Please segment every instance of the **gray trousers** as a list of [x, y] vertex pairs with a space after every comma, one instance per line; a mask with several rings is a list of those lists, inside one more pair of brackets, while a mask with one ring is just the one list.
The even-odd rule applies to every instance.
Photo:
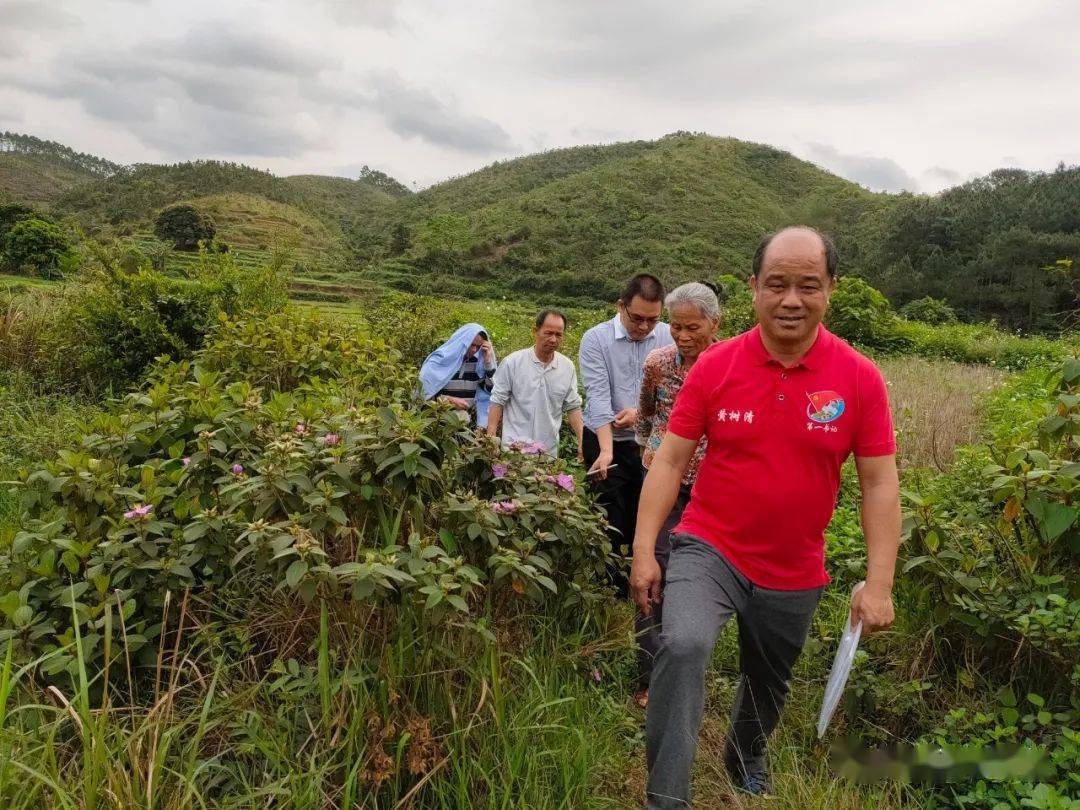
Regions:
[[[637, 640], [638, 690], [648, 690], [653, 666], [659, 652], [663, 610], [663, 602], [654, 606], [649, 616], [645, 616], [638, 610], [635, 615], [635, 633]], [[676, 501], [656, 538], [654, 555], [664, 577], [670, 555], [672, 532], [680, 521], [684, 510], [690, 501], [691, 487], [684, 484], [680, 488]]]
[[725, 765], [732, 774], [764, 771], [767, 739], [777, 725], [787, 694], [792, 667], [801, 651], [823, 588], [794, 591], [768, 590], [755, 586], [718, 551], [697, 537], [681, 533], [673, 537], [663, 596], [664, 607], [660, 650], [653, 669], [646, 723], [647, 766], [649, 771], [647, 809], [689, 808], [691, 767], [696, 750], [705, 697], [705, 675], [718, 634], [732, 616], [738, 617], [741, 674], [725, 749]]

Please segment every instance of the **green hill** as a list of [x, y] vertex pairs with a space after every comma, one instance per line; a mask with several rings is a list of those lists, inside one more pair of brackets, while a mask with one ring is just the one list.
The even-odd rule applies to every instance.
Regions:
[[[188, 201], [208, 208], [241, 264], [265, 261], [270, 250], [283, 245], [295, 253], [304, 296], [346, 298], [386, 288], [465, 298], [507, 296], [534, 301], [593, 303], [612, 300], [623, 278], [646, 269], [671, 282], [748, 273], [754, 248], [762, 233], [796, 221], [818, 226], [838, 242], [842, 273], [860, 276], [885, 292], [896, 307], [929, 295], [949, 303], [963, 320], [993, 320], [1022, 331], [1061, 331], [1080, 322], [1077, 305], [1080, 282], [1080, 169], [1063, 166], [1049, 173], [1002, 170], [934, 196], [874, 193], [771, 146], [680, 131], [656, 140], [553, 150], [491, 165], [413, 194], [395, 179], [365, 166], [357, 179], [312, 175], [281, 177], [240, 164], [212, 161], [123, 167], [46, 140], [7, 133], [0, 137], [0, 199], [28, 202], [74, 222], [93, 238], [131, 237], [153, 252], [161, 252], [151, 235], [153, 219], [164, 205]], [[176, 252], [165, 264], [176, 267], [192, 259]]]
[[284, 246], [298, 253], [297, 271], [344, 269], [350, 252], [344, 232], [359, 218], [366, 218], [408, 192], [404, 187], [379, 172], [371, 172], [357, 180], [309, 175], [285, 178], [240, 164], [212, 161], [198, 161], [167, 166], [144, 164], [126, 168], [105, 179], [77, 187], [56, 201], [56, 208], [74, 215], [90, 232], [98, 235], [149, 232], [156, 213], [166, 206], [183, 201], [201, 207], [225, 228], [220, 234], [222, 240], [247, 248], [242, 258], [258, 262], [269, 250]]
[[[870, 192], [778, 149], [731, 139], [679, 133], [654, 141], [560, 150], [495, 165], [402, 199], [379, 213], [355, 241], [370, 246], [369, 261], [390, 258], [395, 232], [408, 231], [408, 244], [402, 254], [367, 271], [381, 276], [397, 272], [396, 285], [413, 289], [469, 294], [491, 285], [520, 294], [542, 289], [547, 293], [569, 298], [610, 298], [621, 280], [634, 271], [650, 270], [673, 282], [728, 273], [747, 274], [755, 245], [764, 232], [796, 220], [821, 225], [848, 242], [862, 219], [886, 209], [895, 197]], [[416, 270], [413, 274], [401, 273], [403, 259]]]
[[78, 187], [108, 176], [122, 168], [116, 163], [91, 155], [77, 152], [57, 142], [40, 139], [33, 136], [6, 132], [0, 133], [0, 201], [9, 200], [26, 203], [40, 207], [47, 207], [59, 198]]

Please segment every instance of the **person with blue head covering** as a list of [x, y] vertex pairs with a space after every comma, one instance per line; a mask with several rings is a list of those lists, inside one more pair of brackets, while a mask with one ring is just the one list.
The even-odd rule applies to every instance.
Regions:
[[492, 387], [497, 365], [495, 352], [486, 330], [479, 323], [469, 323], [456, 330], [449, 339], [427, 357], [421, 367], [420, 378], [424, 399], [429, 400], [437, 397], [452, 404], [456, 408], [468, 411], [475, 407], [476, 425], [486, 427]]

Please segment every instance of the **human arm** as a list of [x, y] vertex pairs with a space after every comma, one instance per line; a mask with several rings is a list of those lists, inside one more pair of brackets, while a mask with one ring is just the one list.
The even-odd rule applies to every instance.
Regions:
[[607, 423], [598, 428], [595, 432], [598, 440], [599, 454], [596, 460], [587, 472], [591, 475], [595, 475], [599, 479], [606, 479], [608, 468], [612, 463], [614, 457], [613, 452], [613, 438], [612, 423]]
[[579, 391], [576, 370], [573, 370], [569, 387], [563, 401], [563, 411], [577, 440], [577, 458], [579, 462], [583, 461], [583, 437], [584, 423], [582, 409], [582, 401]]
[[891, 598], [898, 550], [900, 543], [901, 517], [898, 476], [894, 454], [880, 456], [855, 458], [861, 493], [861, 521], [867, 545], [867, 566], [866, 585], [852, 597], [852, 622], [862, 621], [867, 632], [888, 628], [894, 620], [894, 609]]
[[511, 372], [511, 359], [507, 358], [500, 368], [496, 371], [490, 396], [490, 405], [488, 413], [487, 435], [496, 437], [499, 433], [504, 407], [509, 401], [512, 395], [513, 376]]
[[866, 631], [888, 628], [893, 621], [894, 613], [891, 597], [901, 524], [898, 475], [895, 460], [896, 444], [886, 384], [879, 370], [867, 360], [860, 370], [858, 397], [858, 421], [853, 444], [853, 453], [859, 478], [862, 499], [861, 518], [867, 545], [867, 571], [866, 584], [852, 599], [852, 621], [862, 620]]
[[713, 406], [713, 379], [707, 363], [699, 361], [689, 373], [676, 400], [660, 447], [653, 458], [641, 492], [633, 547], [634, 555], [631, 571], [630, 584], [635, 601], [646, 616], [651, 612], [651, 603], [660, 599], [661, 573], [655, 558], [656, 539], [676, 500], [683, 476], [695, 453], [700, 439], [706, 435], [707, 417]]
[[496, 363], [494, 347], [490, 340], [486, 340], [481, 344], [480, 353], [483, 359], [483, 363], [484, 367], [488, 372], [492, 372], [496, 371]]
[[656, 414], [656, 403], [657, 381], [659, 369], [658, 362], [654, 354], [650, 354], [646, 360], [643, 372], [642, 384], [639, 395], [639, 401], [634, 424], [636, 442], [642, 447], [646, 446], [653, 430], [653, 418]]
[[577, 458], [579, 462], [583, 461], [583, 431], [584, 425], [582, 412], [580, 408], [567, 413], [567, 418], [577, 440]]
[[697, 447], [697, 441], [684, 438], [668, 431], [664, 437], [647, 473], [640, 497], [633, 548], [633, 558], [630, 576], [630, 585], [634, 600], [644, 615], [649, 615], [660, 597], [661, 571], [655, 557], [656, 539], [676, 500], [683, 475]]
[[488, 436], [497, 437], [499, 433], [503, 411], [503, 407], [498, 404], [491, 404], [488, 413], [488, 419], [486, 431]]
[[440, 395], [436, 398], [440, 401], [446, 402], [450, 404], [455, 408], [461, 410], [467, 410], [471, 407], [471, 403], [469, 400], [448, 395]]
[[589, 330], [583, 337], [579, 353], [579, 367], [586, 398], [586, 411], [584, 415], [584, 425], [597, 435], [600, 453], [588, 472], [600, 478], [606, 478], [607, 470], [613, 459], [613, 444], [612, 423], [615, 417], [612, 404], [610, 379], [607, 364], [597, 331]]

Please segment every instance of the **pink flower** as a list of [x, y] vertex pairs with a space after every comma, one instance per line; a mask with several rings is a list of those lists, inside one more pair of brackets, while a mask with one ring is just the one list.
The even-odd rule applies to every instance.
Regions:
[[307, 429], [305, 424], [301, 422], [302, 423], [297, 423], [294, 430], [296, 434], [302, 436], [307, 433]]
[[571, 493], [575, 492], [575, 483], [572, 475], [563, 473], [558, 475], [556, 478], [556, 482], [558, 486]]
[[495, 479], [500, 479], [505, 477], [508, 471], [508, 467], [506, 464], [499, 463], [492, 465], [492, 474]]
[[182, 463], [185, 467], [189, 465], [191, 461], [190, 457], [185, 457], [182, 459]]
[[232, 466], [231, 471], [236, 475], [241, 475], [244, 471], [244, 467], [238, 463]]
[[338, 434], [334, 433], [329, 433], [321, 438], [322, 443], [328, 446], [337, 446], [340, 442], [340, 438]]
[[513, 514], [518, 510], [518, 505], [512, 501], [506, 501], [493, 503], [491, 507], [493, 512], [497, 514]]
[[592, 677], [595, 682], [601, 682], [602, 676], [598, 668], [593, 668], [592, 673], [591, 672]]
[[149, 504], [144, 505], [138, 505], [124, 513], [124, 518], [130, 521], [135, 520], [142, 520], [148, 517], [153, 507]]

